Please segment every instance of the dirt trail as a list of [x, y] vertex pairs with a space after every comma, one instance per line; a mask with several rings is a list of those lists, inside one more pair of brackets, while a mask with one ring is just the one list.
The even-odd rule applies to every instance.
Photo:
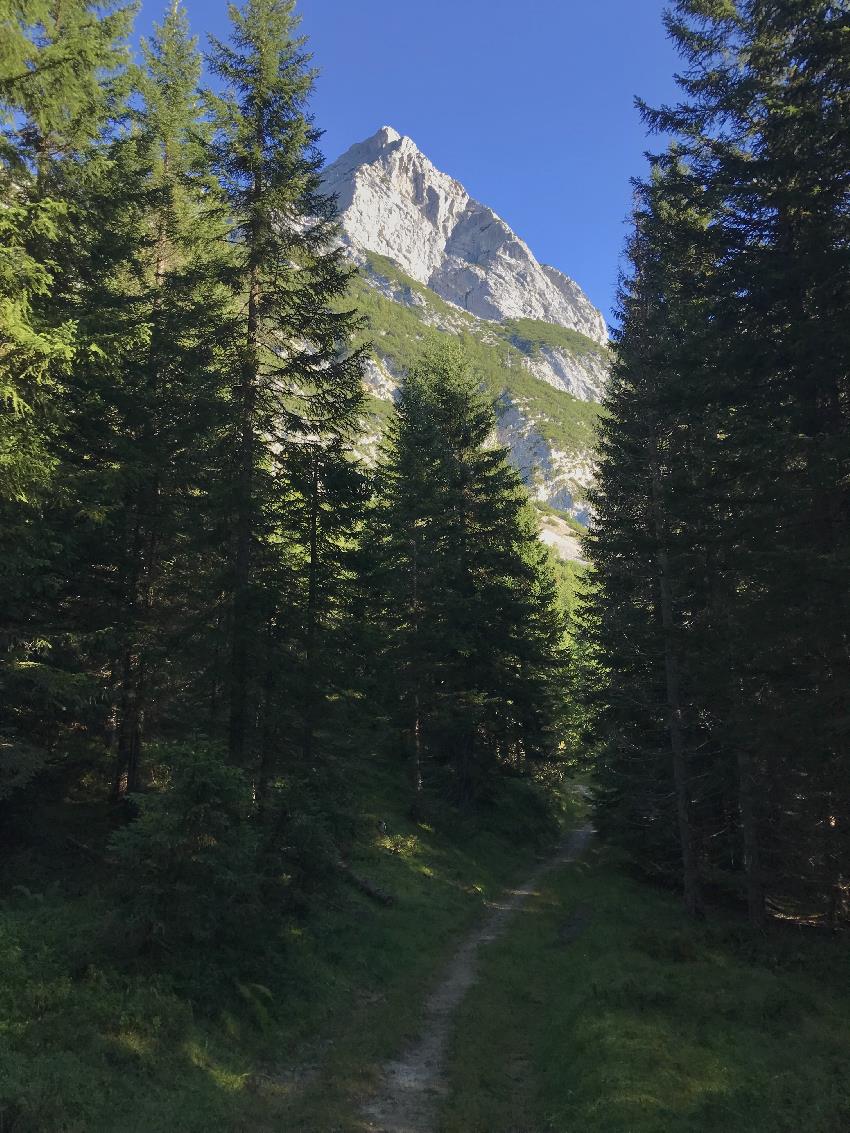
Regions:
[[520, 888], [506, 890], [501, 902], [490, 906], [493, 911], [486, 921], [467, 938], [453, 958], [442, 980], [426, 1002], [421, 1039], [400, 1059], [384, 1066], [382, 1089], [362, 1110], [370, 1128], [378, 1133], [434, 1133], [439, 1106], [448, 1089], [445, 1067], [445, 1052], [456, 1010], [476, 978], [478, 954], [481, 946], [496, 940], [505, 929], [509, 919], [535, 891], [540, 879], [550, 871], [571, 861], [581, 854], [591, 834], [591, 827], [586, 827], [572, 833], [552, 857], [540, 865]]

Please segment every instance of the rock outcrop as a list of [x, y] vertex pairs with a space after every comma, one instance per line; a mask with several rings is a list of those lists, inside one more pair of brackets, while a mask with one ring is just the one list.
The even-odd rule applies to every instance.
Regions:
[[[324, 172], [324, 188], [338, 199], [342, 238], [360, 269], [359, 298], [371, 317], [373, 350], [364, 378], [376, 409], [363, 452], [376, 447], [386, 412], [380, 405], [392, 400], [405, 368], [434, 333], [461, 335], [476, 342], [474, 363], [497, 396], [498, 438], [507, 446], [534, 499], [571, 514], [585, 524], [592, 518], [586, 494], [593, 477], [592, 450], [595, 409], [588, 404], [602, 399], [609, 367], [605, 321], [577, 284], [555, 268], [539, 263], [528, 247], [493, 210], [474, 200], [459, 182], [436, 168], [412, 140], [385, 126], [372, 137], [351, 147]], [[578, 558], [579, 548], [569, 527], [548, 514], [543, 537], [565, 557]]]
[[471, 198], [462, 184], [436, 168], [411, 139], [386, 126], [370, 138], [351, 147], [324, 172], [325, 190], [337, 195], [345, 238], [354, 248], [367, 249], [393, 258], [409, 275], [464, 310], [484, 319], [531, 318], [570, 328], [603, 345], [608, 341], [604, 319], [575, 282], [554, 268], [539, 263], [528, 247], [493, 210]]

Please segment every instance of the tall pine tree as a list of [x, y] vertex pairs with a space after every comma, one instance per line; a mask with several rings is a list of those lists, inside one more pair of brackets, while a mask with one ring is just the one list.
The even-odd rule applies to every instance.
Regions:
[[[743, 871], [751, 921], [762, 924], [767, 902], [834, 917], [847, 869], [846, 701], [848, 685], [847, 596], [848, 344], [842, 310], [847, 298], [847, 35], [850, 12], [844, 3], [681, 0], [667, 18], [668, 29], [686, 62], [679, 105], [644, 111], [650, 126], [674, 135], [682, 174], [656, 182], [637, 227], [635, 251], [647, 246], [661, 273], [649, 277], [637, 255], [634, 288], [627, 294], [610, 418], [604, 425], [599, 531], [594, 540], [600, 565], [596, 629], [613, 687], [621, 676], [627, 624], [647, 600], [623, 574], [618, 539], [634, 553], [664, 535], [665, 563], [655, 562], [672, 586], [662, 638], [639, 648], [649, 663], [628, 699], [631, 704], [657, 704], [660, 646], [675, 642], [685, 746], [698, 755], [688, 794], [701, 871], [717, 882]], [[657, 765], [626, 759], [624, 721], [607, 716], [617, 755], [602, 765], [613, 826], [630, 811], [629, 766], [643, 809], [642, 826], [669, 839], [674, 820], [650, 801], [665, 796]], [[639, 497], [653, 504], [636, 526], [618, 507], [615, 495], [639, 469], [646, 484]], [[667, 432], [658, 454], [635, 434], [647, 390]], [[706, 217], [705, 238], [693, 232], [683, 247], [681, 219], [691, 213]], [[649, 587], [653, 568], [642, 556], [633, 560], [634, 577]], [[696, 271], [688, 249], [702, 249]]]
[[559, 748], [564, 674], [563, 624], [557, 608], [554, 577], [517, 473], [508, 465], [505, 450], [494, 443], [494, 411], [467, 370], [461, 352], [449, 349], [426, 357], [403, 381], [380, 473], [377, 560], [395, 721], [409, 749], [414, 790], [421, 792], [426, 763], [448, 772], [455, 797], [466, 804], [492, 791], [494, 779], [508, 767], [526, 770], [555, 757]]
[[260, 755], [260, 793], [265, 790], [277, 737], [290, 735], [294, 715], [302, 755], [312, 759], [317, 714], [323, 695], [319, 674], [321, 642], [333, 600], [336, 549], [353, 527], [351, 505], [360, 492], [349, 455], [362, 398], [362, 353], [348, 345], [358, 322], [343, 302], [351, 272], [336, 244], [335, 202], [321, 193], [318, 137], [306, 108], [314, 78], [291, 0], [248, 0], [241, 9], [231, 6], [232, 43], [213, 40], [209, 66], [222, 87], [213, 99], [216, 166], [228, 200], [234, 261], [229, 281], [242, 313], [233, 347], [236, 369], [229, 397], [232, 549], [229, 581], [229, 750], [234, 763], [251, 763]]

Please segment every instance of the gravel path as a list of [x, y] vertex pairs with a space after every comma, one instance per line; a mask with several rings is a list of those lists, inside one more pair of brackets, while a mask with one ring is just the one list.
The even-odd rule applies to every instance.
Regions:
[[439, 1107], [448, 1089], [445, 1067], [445, 1054], [456, 1010], [476, 978], [478, 955], [481, 946], [496, 940], [503, 932], [510, 918], [536, 890], [539, 881], [549, 872], [572, 861], [582, 853], [591, 835], [591, 827], [586, 827], [572, 833], [550, 859], [540, 865], [520, 888], [505, 890], [502, 902], [490, 904], [492, 912], [485, 922], [466, 939], [451, 961], [442, 980], [426, 1002], [422, 1034], [418, 1042], [400, 1059], [384, 1066], [381, 1091], [363, 1110], [368, 1128], [379, 1133], [434, 1133]]

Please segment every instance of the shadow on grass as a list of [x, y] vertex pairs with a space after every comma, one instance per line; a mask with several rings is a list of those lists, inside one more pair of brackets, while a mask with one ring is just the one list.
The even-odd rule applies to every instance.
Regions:
[[[502, 885], [527, 871], [536, 854], [533, 846], [508, 835], [507, 812], [519, 810], [525, 833], [540, 821], [531, 799], [511, 799], [481, 819], [436, 813], [431, 824], [416, 825], [406, 815], [409, 800], [402, 770], [364, 759], [351, 777], [361, 825], [351, 859], [357, 870], [397, 897], [393, 908], [380, 907], [345, 885], [316, 894], [304, 916], [281, 923], [267, 953], [269, 968], [246, 982], [212, 980], [209, 1000], [202, 1011], [166, 970], [114, 962], [102, 940], [111, 916], [106, 864], [66, 862], [52, 880], [53, 849], [48, 864], [26, 871], [26, 884], [0, 905], [0, 1133], [200, 1133], [276, 1129], [355, 1130], [359, 1105], [374, 1084], [377, 1068], [415, 1035], [424, 998], [459, 939]], [[191, 959], [201, 973], [208, 958], [199, 954]]]
[[[606, 1133], [800, 1133], [841, 1133], [850, 1127], [850, 1036], [845, 1025], [850, 1010], [845, 941], [814, 941], [808, 967], [798, 967], [799, 939], [780, 928], [755, 941], [731, 918], [704, 927], [687, 922], [675, 898], [628, 879], [601, 861], [568, 869], [547, 883], [530, 909], [484, 959], [480, 982], [461, 1012], [453, 1053], [453, 1093], [444, 1110], [441, 1132]], [[588, 910], [580, 931], [564, 936], [563, 925], [578, 910]], [[519, 1081], [513, 1069], [523, 1066]]]

